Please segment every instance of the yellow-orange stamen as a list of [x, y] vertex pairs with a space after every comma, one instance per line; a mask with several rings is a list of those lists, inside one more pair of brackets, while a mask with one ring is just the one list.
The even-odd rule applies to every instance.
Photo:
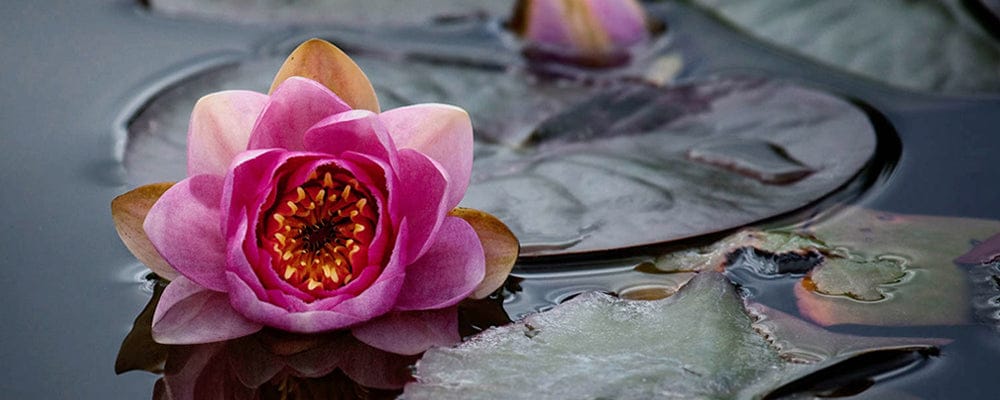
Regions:
[[351, 282], [356, 274], [367, 265], [367, 249], [373, 237], [377, 214], [369, 195], [349, 173], [332, 167], [320, 167], [302, 184], [278, 195], [272, 207], [262, 216], [258, 235], [261, 246], [272, 253], [272, 266], [279, 277], [291, 285], [310, 292], [334, 290]]

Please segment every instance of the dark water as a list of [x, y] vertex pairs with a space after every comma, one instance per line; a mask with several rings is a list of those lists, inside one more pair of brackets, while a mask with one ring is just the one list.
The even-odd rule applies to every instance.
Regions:
[[[109, 200], [128, 189], [120, 160], [127, 120], [147, 97], [197, 68], [197, 59], [244, 55], [276, 40], [307, 35], [308, 30], [276, 26], [238, 25], [156, 17], [130, 1], [79, 0], [60, 4], [16, 0], [0, 3], [0, 14], [6, 22], [0, 28], [0, 151], [2, 230], [0, 234], [2, 325], [0, 329], [0, 392], [6, 398], [149, 398], [155, 376], [143, 372], [116, 376], [113, 368], [118, 346], [151, 293], [140, 284], [145, 270], [120, 243], [110, 219]], [[863, 101], [886, 117], [902, 143], [897, 163], [871, 187], [839, 195], [863, 206], [892, 212], [1000, 219], [1000, 188], [995, 160], [1000, 144], [1000, 96], [942, 96], [903, 92], [804, 60], [756, 42], [684, 7], [655, 5], [653, 12], [670, 23], [671, 46], [684, 54], [686, 68], [680, 79], [737, 71], [779, 77]], [[1000, 352], [997, 335], [986, 327], [875, 328], [845, 326], [837, 330], [885, 335], [954, 337], [941, 356], [921, 365], [917, 371], [888, 381], [860, 395], [875, 398], [896, 388], [927, 398], [994, 398], [1000, 387], [994, 373]], [[541, 275], [522, 266], [516, 273], [524, 291], [507, 303], [512, 317], [558, 302], [582, 290], [620, 291], [645, 282], [630, 282], [611, 272]], [[631, 269], [627, 262], [609, 265], [610, 271]]]

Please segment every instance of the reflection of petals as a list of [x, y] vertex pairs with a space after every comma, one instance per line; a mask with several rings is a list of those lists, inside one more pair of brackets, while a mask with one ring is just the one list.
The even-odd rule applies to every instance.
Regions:
[[373, 347], [393, 353], [407, 355], [414, 355], [422, 353], [433, 346], [444, 346], [459, 343], [457, 307], [450, 307], [441, 310], [394, 312], [366, 323], [353, 329], [352, 333], [361, 341]]
[[153, 318], [152, 327], [153, 337], [158, 343], [171, 344], [210, 343], [244, 336], [260, 330], [262, 326], [247, 320], [233, 310], [225, 293], [212, 291], [204, 288], [184, 277], [179, 277], [167, 286], [163, 293]]

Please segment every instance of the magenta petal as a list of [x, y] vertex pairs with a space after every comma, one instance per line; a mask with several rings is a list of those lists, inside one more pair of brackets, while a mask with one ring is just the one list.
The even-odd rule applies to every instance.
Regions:
[[331, 91], [320, 83], [301, 77], [292, 77], [283, 82], [271, 95], [268, 102], [256, 123], [250, 137], [248, 149], [281, 148], [292, 150], [302, 150], [305, 132], [313, 125], [331, 115], [352, 109]]
[[180, 277], [170, 283], [164, 291], [154, 314], [152, 325], [153, 340], [163, 344], [194, 344], [216, 342], [245, 336], [259, 331], [263, 325], [251, 322], [241, 316], [230, 306], [227, 294], [206, 289], [184, 277]]
[[432, 239], [439, 228], [447, 212], [451, 209], [448, 205], [446, 197], [449, 185], [438, 164], [420, 152], [410, 149], [403, 149], [399, 153], [398, 181], [394, 192], [390, 194], [390, 206], [389, 215], [397, 221], [407, 220], [409, 225], [408, 239], [403, 243], [401, 262], [404, 266], [421, 257], [426, 251]]
[[217, 291], [225, 291], [225, 281], [224, 274], [226, 245], [221, 230], [220, 204], [223, 187], [223, 177], [214, 175], [196, 175], [177, 183], [165, 192], [149, 211], [143, 225], [145, 232], [156, 249], [170, 265], [183, 275], [188, 277], [202, 286]]
[[406, 277], [396, 305], [396, 310], [416, 310], [440, 308], [456, 304], [468, 296], [482, 280], [485, 274], [485, 258], [483, 248], [473, 228], [464, 220], [454, 217], [447, 217], [426, 254], [407, 267]]
[[308, 150], [339, 156], [347, 151], [351, 151], [372, 156], [379, 159], [390, 161], [390, 165], [395, 165], [396, 150], [386, 128], [376, 114], [366, 110], [352, 110], [331, 116], [319, 122], [306, 132], [305, 141], [305, 146]]
[[246, 150], [252, 129], [268, 99], [266, 95], [250, 91], [224, 91], [211, 94], [201, 98], [195, 106], [191, 116], [188, 134], [188, 176], [203, 174], [225, 175], [229, 165], [237, 154]]
[[957, 258], [955, 261], [964, 264], [985, 264], [1000, 259], [1000, 234], [996, 234], [975, 246], [975, 247], [965, 254]]
[[352, 334], [359, 340], [373, 347], [396, 354], [409, 355], [419, 354], [434, 346], [449, 346], [460, 342], [457, 307], [450, 307], [445, 309], [435, 310], [399, 312], [394, 312], [356, 327], [352, 329]]
[[441, 104], [419, 104], [386, 111], [379, 115], [398, 149], [414, 149], [428, 156], [443, 167], [450, 184], [446, 209], [450, 209], [456, 207], [464, 196], [471, 176], [473, 156], [473, 131], [471, 121], [468, 114], [460, 108]]

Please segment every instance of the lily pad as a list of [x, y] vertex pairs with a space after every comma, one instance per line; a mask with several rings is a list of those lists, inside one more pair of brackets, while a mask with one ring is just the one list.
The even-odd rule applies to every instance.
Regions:
[[963, 0], [946, 0], [924, 1], [896, 0], [871, 1], [863, 0], [821, 1], [775, 0], [752, 1], [731, 0], [690, 0], [756, 37], [831, 65], [902, 88], [956, 93], [1000, 91], [1000, 44], [983, 29], [962, 5]]
[[[823, 265], [794, 289], [800, 311], [814, 321], [823, 325], [843, 324], [896, 325], [932, 325], [965, 323], [969, 321], [970, 289], [966, 273], [951, 261], [968, 251], [973, 240], [983, 240], [1000, 230], [1000, 221], [960, 218], [902, 215], [856, 208], [849, 208], [828, 219], [810, 227], [808, 231], [828, 244], [834, 255], [827, 254], [827, 262], [841, 258], [831, 266]], [[906, 273], [900, 277], [899, 267]]]
[[[371, 79], [384, 109], [421, 102], [453, 103], [470, 111], [476, 135], [473, 180], [462, 206], [488, 211], [506, 223], [522, 242], [522, 256], [576, 253], [665, 242], [729, 229], [804, 207], [849, 182], [873, 156], [877, 134], [865, 113], [844, 100], [816, 90], [749, 77], [717, 78], [666, 88], [623, 80], [589, 81], [540, 77], [517, 69], [500, 70], [445, 63], [397, 62], [371, 57], [356, 57], [357, 62]], [[214, 69], [172, 87], [154, 98], [130, 123], [125, 164], [133, 183], [179, 179], [184, 176], [185, 138], [189, 108], [200, 95], [223, 89], [266, 87], [277, 61], [263, 60]]]
[[[417, 381], [404, 387], [405, 399], [551, 398], [761, 398], [776, 390], [780, 393], [808, 390], [795, 385], [800, 379], [860, 356], [876, 354], [916, 354], [915, 359], [923, 359], [921, 353], [945, 342], [937, 339], [859, 337], [831, 333], [779, 313], [761, 317], [757, 324], [729, 282], [718, 273], [704, 271], [672, 297], [653, 301], [621, 300], [592, 291], [549, 311], [531, 316], [520, 322], [486, 331], [455, 348], [437, 348], [426, 352], [414, 371]], [[770, 312], [759, 307], [756, 312]]]
[[403, 1], [381, 0], [368, 0], [363, 2], [344, 0], [142, 0], [153, 11], [166, 14], [191, 16], [247, 23], [263, 23], [272, 24], [335, 23], [354, 26], [360, 26], [422, 23], [470, 18], [480, 19], [490, 15], [506, 15], [513, 7], [513, 2], [501, 1], [439, 0]]

